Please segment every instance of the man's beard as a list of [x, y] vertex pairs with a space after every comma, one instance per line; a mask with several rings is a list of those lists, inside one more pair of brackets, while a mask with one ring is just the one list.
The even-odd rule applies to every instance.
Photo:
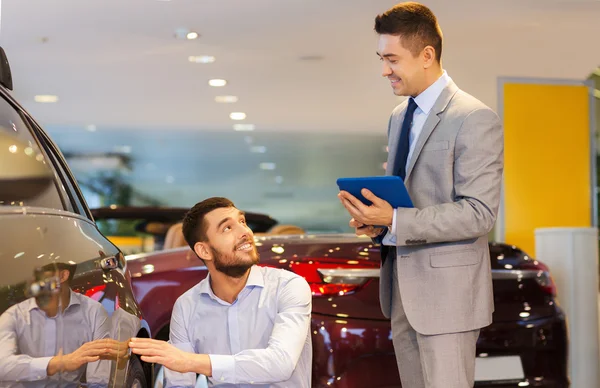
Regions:
[[[253, 251], [247, 253], [234, 251], [229, 253], [221, 252], [211, 246], [210, 248], [212, 252], [213, 260], [216, 270], [230, 277], [237, 278], [241, 277], [254, 265], [259, 263], [259, 256], [253, 243], [251, 242], [253, 246]], [[245, 260], [236, 256], [240, 254], [251, 256], [251, 260]]]

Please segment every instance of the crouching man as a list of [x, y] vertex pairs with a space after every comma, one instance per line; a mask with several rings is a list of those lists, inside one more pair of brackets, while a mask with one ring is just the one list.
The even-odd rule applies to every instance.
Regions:
[[166, 387], [195, 386], [196, 374], [208, 376], [211, 386], [228, 387], [240, 387], [250, 383], [254, 387], [278, 387], [311, 388], [311, 354], [310, 319], [312, 298], [310, 288], [304, 278], [286, 270], [256, 266], [259, 259], [252, 232], [246, 224], [244, 213], [236, 208], [230, 200], [223, 198], [211, 198], [195, 205], [184, 218], [183, 231], [186, 241], [207, 267], [209, 276], [178, 298], [172, 312], [169, 343], [152, 339], [134, 338], [129, 342], [133, 353], [141, 355], [143, 361], [162, 364], [165, 368]]

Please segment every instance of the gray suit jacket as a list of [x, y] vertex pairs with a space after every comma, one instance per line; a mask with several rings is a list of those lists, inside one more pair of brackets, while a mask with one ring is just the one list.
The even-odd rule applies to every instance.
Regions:
[[[500, 201], [503, 166], [503, 131], [499, 118], [491, 109], [450, 82], [438, 98], [425, 123], [408, 166], [405, 184], [415, 205], [414, 209], [401, 208], [397, 210], [396, 225], [397, 247], [391, 249], [381, 268], [380, 289], [381, 308], [385, 316], [391, 317], [391, 289], [394, 263], [398, 263], [398, 280], [402, 301], [409, 323], [420, 334], [431, 335], [473, 330], [489, 325], [494, 311], [488, 234], [494, 226]], [[407, 105], [406, 100], [393, 111], [388, 130], [389, 148], [387, 176], [391, 174], [397, 151], [401, 125]]]

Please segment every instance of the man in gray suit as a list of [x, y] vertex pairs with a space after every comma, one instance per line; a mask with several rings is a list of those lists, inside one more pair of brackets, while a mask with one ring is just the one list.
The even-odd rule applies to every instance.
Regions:
[[375, 30], [379, 34], [378, 54], [382, 62], [384, 77], [388, 78], [395, 94], [409, 97], [392, 112], [388, 127], [389, 152], [386, 175], [401, 175], [416, 208], [394, 208], [365, 189], [362, 194], [373, 203], [368, 206], [343, 190], [338, 196], [353, 218], [350, 223], [358, 235], [370, 236], [382, 244], [382, 263], [380, 283], [380, 297], [383, 313], [391, 319], [394, 346], [403, 388], [458, 388], [473, 387], [477, 340], [480, 328], [491, 324], [493, 308], [492, 281], [487, 235], [494, 226], [499, 205], [503, 163], [503, 133], [499, 118], [491, 109], [456, 86], [441, 66], [442, 34], [434, 14], [425, 6], [412, 2], [399, 4], [375, 18]]

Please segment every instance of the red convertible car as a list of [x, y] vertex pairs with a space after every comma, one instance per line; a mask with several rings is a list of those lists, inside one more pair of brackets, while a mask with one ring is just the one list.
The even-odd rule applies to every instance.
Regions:
[[[371, 240], [349, 235], [282, 235], [261, 229], [255, 238], [262, 265], [283, 268], [301, 275], [309, 282], [313, 293], [312, 335], [313, 347], [313, 387], [363, 388], [401, 387], [392, 345], [390, 323], [381, 313], [378, 296], [378, 282], [380, 262], [379, 248]], [[567, 335], [565, 315], [557, 304], [554, 284], [547, 267], [516, 247], [503, 244], [490, 243], [495, 301], [495, 311], [492, 324], [482, 330], [477, 346], [476, 387], [568, 387], [567, 366]], [[127, 256], [127, 265], [131, 273], [133, 290], [154, 338], [168, 340], [169, 324], [172, 308], [177, 298], [207, 275], [207, 270], [185, 243], [178, 223], [170, 226], [161, 250]]]

